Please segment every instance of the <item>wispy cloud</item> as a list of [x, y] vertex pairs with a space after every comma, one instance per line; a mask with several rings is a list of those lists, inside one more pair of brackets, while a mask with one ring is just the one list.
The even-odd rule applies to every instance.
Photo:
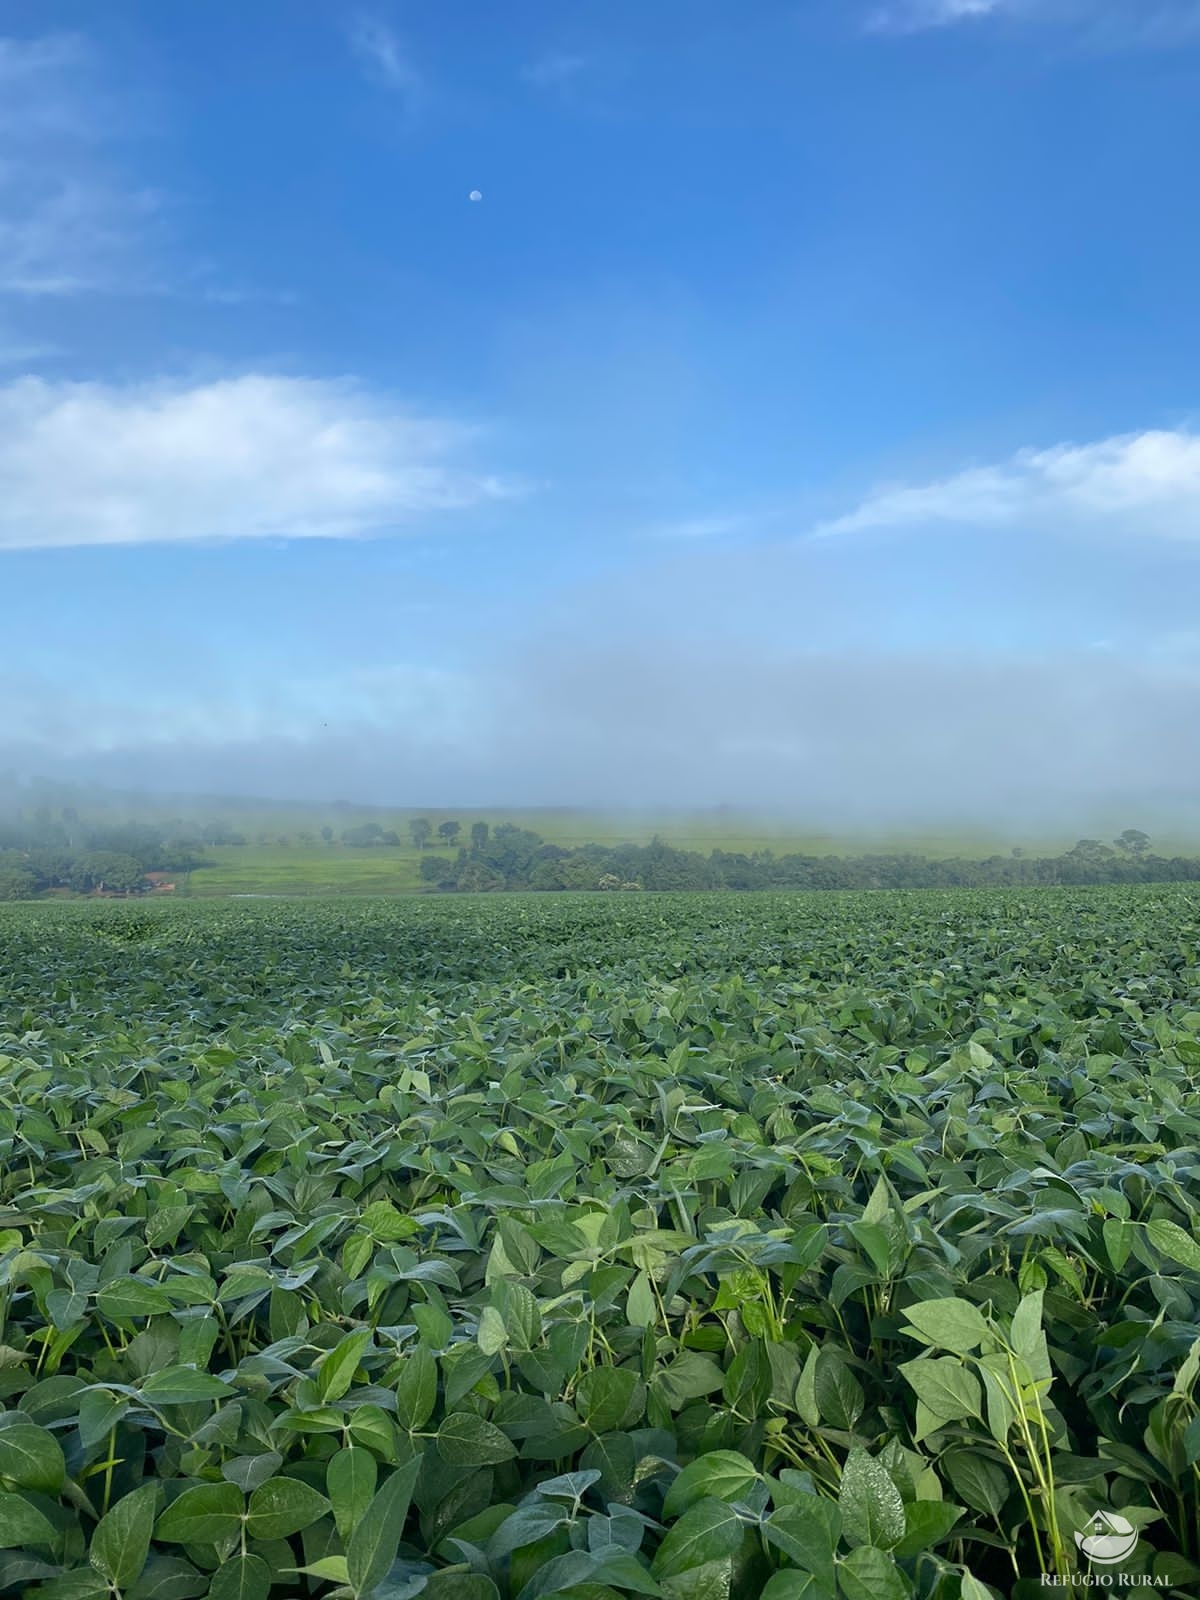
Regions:
[[972, 467], [931, 483], [882, 487], [849, 513], [822, 524], [815, 532], [824, 535], [846, 534], [875, 529], [945, 526], [1004, 528], [1017, 526], [1128, 537], [1200, 541], [1200, 435], [1184, 430], [1161, 430], [1118, 436], [1084, 445], [1060, 444], [1048, 449], [1021, 451], [1001, 463]]
[[1031, 26], [1056, 26], [1069, 29], [1090, 48], [1169, 48], [1200, 37], [1200, 7], [1195, 0], [885, 0], [867, 13], [866, 26], [870, 32], [914, 33], [991, 20]]
[[51, 383], [27, 377], [0, 388], [0, 549], [267, 538], [354, 538], [396, 527], [416, 517], [468, 506], [512, 492], [503, 482], [462, 465], [471, 433], [460, 424], [411, 415], [390, 399], [348, 382], [250, 375], [200, 385]]
[[521, 71], [522, 79], [536, 87], [549, 90], [562, 89], [574, 82], [587, 66], [587, 58], [582, 55], [559, 51], [551, 51], [543, 54], [525, 65]]
[[133, 291], [150, 287], [147, 236], [162, 204], [159, 196], [127, 182], [106, 158], [105, 141], [119, 119], [114, 100], [100, 85], [96, 64], [85, 41], [77, 36], [57, 34], [24, 39], [0, 38], [0, 293], [28, 296], [62, 296], [90, 290]]
[[878, 7], [868, 16], [867, 27], [876, 31], [911, 32], [944, 27], [993, 15], [1006, 6], [1006, 0], [896, 0], [896, 2]]
[[663, 539], [687, 541], [700, 541], [717, 539], [745, 530], [750, 520], [746, 514], [713, 514], [699, 516], [658, 524], [650, 530], [651, 536]]
[[414, 63], [404, 43], [394, 30], [378, 17], [362, 13], [353, 23], [350, 34], [351, 48], [369, 77], [401, 97], [409, 114], [415, 114], [420, 108], [426, 96], [426, 84], [424, 76]]

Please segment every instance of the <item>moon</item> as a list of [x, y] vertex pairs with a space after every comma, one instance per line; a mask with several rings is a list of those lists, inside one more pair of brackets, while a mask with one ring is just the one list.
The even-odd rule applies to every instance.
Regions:
[[469, 194], [469, 200], [473, 202], [477, 202], [481, 201], [483, 197], [481, 191], [477, 189], [473, 189]]

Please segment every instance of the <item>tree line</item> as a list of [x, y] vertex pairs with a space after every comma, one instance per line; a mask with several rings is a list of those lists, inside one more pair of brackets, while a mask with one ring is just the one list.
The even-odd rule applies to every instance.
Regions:
[[533, 831], [507, 823], [488, 832], [486, 824], [475, 825], [471, 846], [460, 848], [455, 857], [427, 856], [421, 862], [421, 878], [429, 890], [441, 892], [539, 891], [627, 891], [801, 889], [903, 889], [961, 887], [1063, 885], [1200, 881], [1200, 859], [1157, 856], [1146, 833], [1128, 828], [1111, 843], [1086, 838], [1058, 856], [1032, 856], [1019, 848], [985, 858], [932, 858], [905, 852], [845, 856], [713, 850], [708, 855], [671, 846], [658, 836], [646, 845], [586, 845], [570, 848], [550, 844]]

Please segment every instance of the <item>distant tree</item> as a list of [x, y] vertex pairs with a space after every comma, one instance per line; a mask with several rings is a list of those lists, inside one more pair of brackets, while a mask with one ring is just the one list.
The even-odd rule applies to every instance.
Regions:
[[489, 824], [485, 821], [477, 821], [471, 825], [470, 835], [473, 849], [480, 852], [486, 847], [489, 837]]
[[427, 818], [419, 817], [410, 820], [408, 825], [414, 846], [419, 850], [424, 849], [432, 833], [432, 826]]
[[26, 869], [16, 867], [0, 866], [0, 901], [17, 901], [30, 898], [35, 894], [37, 886], [35, 876]]
[[354, 847], [368, 847], [388, 842], [385, 837], [383, 828], [376, 821], [356, 825], [343, 830], [341, 836], [343, 844]]
[[1130, 828], [1126, 828], [1114, 842], [1117, 848], [1136, 858], [1141, 858], [1149, 852], [1151, 842], [1149, 836], [1141, 830]]
[[455, 820], [447, 820], [438, 825], [438, 833], [447, 845], [454, 845], [461, 830], [461, 824]]
[[1113, 851], [1099, 840], [1091, 839], [1080, 839], [1067, 855], [1091, 862], [1099, 862], [1112, 857]]
[[323, 841], [327, 844], [332, 843], [334, 835], [332, 827], [325, 825], [320, 830], [320, 835]]
[[131, 892], [144, 888], [146, 883], [142, 869], [133, 857], [116, 852], [96, 851], [83, 853], [74, 859], [68, 886], [77, 892], [86, 893], [96, 890], [106, 890], [118, 892]]

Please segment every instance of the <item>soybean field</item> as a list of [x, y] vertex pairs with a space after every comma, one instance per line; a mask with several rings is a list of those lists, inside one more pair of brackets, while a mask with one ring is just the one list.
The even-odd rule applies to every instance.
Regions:
[[1108, 1585], [1194, 1598], [1200, 1579], [1200, 893], [1180, 888], [770, 895], [507, 896], [307, 902], [51, 903], [0, 907], [0, 1594], [66, 1600], [550, 1600], [911, 1600], [1004, 1600], [1100, 1576]]

